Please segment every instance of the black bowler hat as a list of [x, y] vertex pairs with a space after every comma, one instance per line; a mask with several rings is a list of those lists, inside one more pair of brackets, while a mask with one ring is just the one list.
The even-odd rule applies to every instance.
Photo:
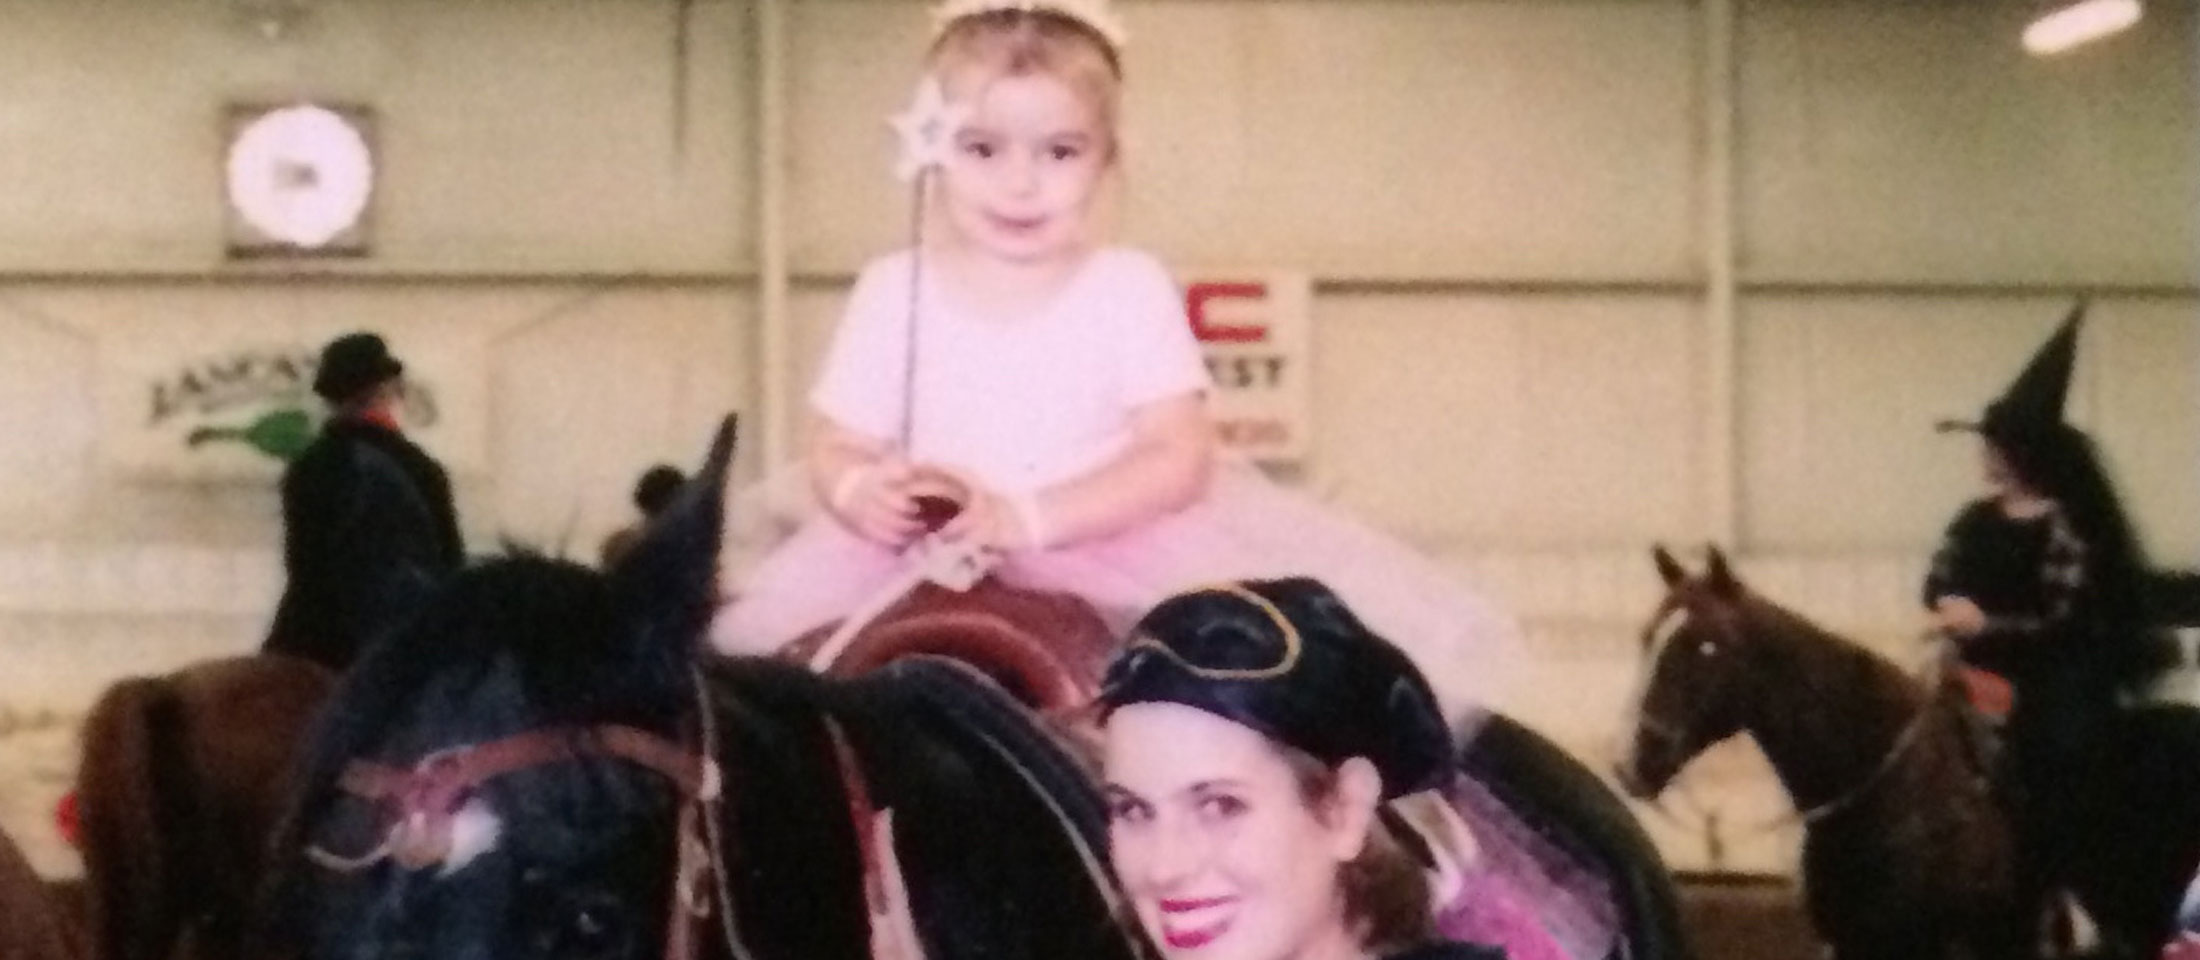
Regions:
[[1193, 707], [1246, 726], [1333, 766], [1353, 757], [1365, 757], [1381, 775], [1385, 800], [1439, 786], [1452, 768], [1454, 743], [1427, 681], [1402, 650], [1369, 630], [1325, 584], [1306, 578], [1219, 584], [1165, 599], [1138, 622], [1129, 644], [1107, 669], [1099, 699], [1106, 710], [1143, 702], [1168, 702]]
[[365, 390], [399, 376], [404, 368], [401, 362], [390, 355], [387, 345], [380, 336], [372, 333], [358, 332], [338, 337], [323, 349], [312, 385], [315, 393], [331, 403], [342, 403], [355, 397]]

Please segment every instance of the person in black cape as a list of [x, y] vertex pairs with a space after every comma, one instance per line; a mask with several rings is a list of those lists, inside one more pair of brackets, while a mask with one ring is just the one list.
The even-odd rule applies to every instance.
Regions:
[[352, 333], [331, 341], [322, 352], [312, 389], [331, 406], [331, 415], [311, 444], [287, 468], [281, 484], [286, 585], [262, 651], [302, 656], [341, 671], [353, 661], [366, 643], [413, 610], [431, 586], [462, 565], [464, 552], [447, 475], [435, 459], [403, 435], [393, 414], [402, 390], [403, 365], [375, 333]]
[[1952, 640], [1962, 664], [2006, 678], [2015, 698], [2006, 725], [2006, 754], [1996, 775], [2016, 828], [2020, 875], [2026, 897], [2044, 898], [2067, 883], [2074, 850], [2068, 849], [2074, 820], [2084, 815], [2087, 785], [2097, 780], [2086, 764], [2099, 753], [2122, 690], [2146, 664], [2144, 597], [2147, 563], [2092, 439], [2062, 418], [2085, 306], [2081, 301], [2005, 392], [1974, 422], [1943, 421], [1940, 429], [1976, 432], [1989, 494], [1966, 505], [1947, 528], [1922, 590], [1934, 629]]

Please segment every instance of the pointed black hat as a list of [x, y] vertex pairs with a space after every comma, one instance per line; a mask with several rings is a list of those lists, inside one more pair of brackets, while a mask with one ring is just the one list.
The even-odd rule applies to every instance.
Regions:
[[2063, 411], [2074, 366], [2077, 337], [2089, 303], [2080, 298], [2055, 333], [2040, 348], [2001, 396], [1989, 404], [1977, 422], [1943, 421], [1937, 426], [1942, 430], [1968, 430], [1977, 432], [2000, 447], [2022, 446], [2064, 427]]

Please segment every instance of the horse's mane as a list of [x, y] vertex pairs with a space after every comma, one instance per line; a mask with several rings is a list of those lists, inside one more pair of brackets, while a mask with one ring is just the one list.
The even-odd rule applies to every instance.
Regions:
[[[1857, 677], [1866, 684], [1861, 688], [1908, 700], [1910, 694], [1929, 696], [1911, 676], [1892, 660], [1854, 640], [1829, 630], [1753, 590], [1741, 589], [1732, 602], [1743, 614], [1743, 618], [1764, 636], [1778, 639], [1783, 650], [1813, 658], [1812, 668], [1818, 670], [1834, 670]], [[1845, 685], [1828, 685], [1828, 689], [1856, 689]]]

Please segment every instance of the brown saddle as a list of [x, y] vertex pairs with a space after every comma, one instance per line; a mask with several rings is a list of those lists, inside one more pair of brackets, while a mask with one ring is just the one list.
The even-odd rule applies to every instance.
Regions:
[[[1059, 716], [1086, 707], [1096, 696], [1102, 671], [1119, 644], [1097, 612], [1081, 598], [1069, 594], [1031, 591], [1010, 586], [988, 577], [963, 594], [929, 583], [922, 583], [866, 626], [825, 670], [831, 676], [856, 676], [903, 656], [932, 655], [960, 661], [989, 676], [1020, 701], [1043, 714]], [[829, 625], [798, 638], [780, 655], [806, 662], [838, 625]]]

